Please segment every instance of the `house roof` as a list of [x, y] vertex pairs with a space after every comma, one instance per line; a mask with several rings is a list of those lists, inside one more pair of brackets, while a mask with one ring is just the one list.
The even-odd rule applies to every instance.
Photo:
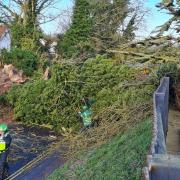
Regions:
[[8, 28], [6, 28], [8, 27], [4, 25], [0, 25], [0, 39], [2, 37]]

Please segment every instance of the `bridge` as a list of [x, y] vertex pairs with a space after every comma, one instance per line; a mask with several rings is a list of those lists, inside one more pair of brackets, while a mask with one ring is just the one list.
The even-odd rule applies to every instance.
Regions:
[[150, 153], [147, 158], [147, 167], [144, 168], [143, 172], [145, 180], [180, 180], [180, 112], [173, 109], [169, 108], [169, 85], [170, 81], [169, 77], [164, 77], [161, 82], [157, 90], [155, 91], [153, 99], [154, 103], [153, 107], [154, 111], [153, 132], [153, 136]]

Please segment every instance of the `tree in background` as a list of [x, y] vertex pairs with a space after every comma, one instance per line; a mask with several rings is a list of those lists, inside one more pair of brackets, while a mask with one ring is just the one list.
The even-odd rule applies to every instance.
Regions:
[[37, 49], [37, 40], [38, 40], [41, 33], [39, 26], [42, 23], [44, 23], [52, 18], [48, 13], [47, 14], [49, 8], [50, 8], [55, 4], [55, 0], [7, 0], [3, 0], [1, 1], [0, 2], [0, 23], [6, 24], [10, 27], [12, 32], [13, 46], [21, 48], [30, 50], [34, 50]]
[[76, 0], [75, 2], [72, 20], [72, 24], [69, 29], [64, 36], [65, 37], [59, 36], [62, 38], [59, 42], [59, 52], [65, 57], [75, 57], [80, 55], [81, 58], [87, 58], [89, 54], [96, 52], [100, 52], [105, 49], [104, 45], [107, 44], [108, 48], [112, 42], [112, 37], [116, 32], [119, 26], [123, 21], [127, 15], [128, 11], [128, 7], [127, 5], [129, 1], [125, 0], [117, 0], [113, 1], [105, 0], [95, 0], [91, 1], [85, 0]]
[[122, 25], [129, 12], [129, 9], [128, 4], [131, 2], [128, 0], [116, 0], [112, 1], [108, 0], [95, 0], [91, 2], [92, 7], [93, 21], [93, 39], [94, 37], [97, 42], [98, 40], [98, 44], [101, 44], [102, 48], [100, 49], [106, 49], [106, 48], [114, 46], [115, 42], [116, 44], [115, 36], [117, 35], [117, 31], [120, 26], [121, 25]]
[[0, 2], [0, 23], [9, 24], [12, 22], [16, 22], [21, 25], [24, 26], [28, 26], [28, 25], [33, 26], [37, 26], [40, 24], [38, 23], [43, 23], [46, 21], [48, 21], [48, 16], [47, 12], [49, 8], [50, 8], [55, 4], [55, 0], [3, 0], [1, 1]]
[[[94, 0], [90, 1], [86, 0], [76, 0], [75, 2], [72, 20], [72, 24], [65, 34], [59, 36], [59, 52], [66, 58], [78, 57], [81, 59], [86, 59], [91, 56], [97, 53], [103, 53], [109, 48], [114, 47], [123, 41], [128, 41], [132, 40], [135, 36], [134, 32], [140, 24], [138, 22], [142, 21], [144, 15], [147, 11], [141, 12], [142, 6], [139, 5], [140, 0], [138, 0], [137, 4], [132, 3], [132, 0], [116, 0], [112, 1], [108, 0]], [[119, 30], [123, 25], [122, 31], [120, 34]]]
[[169, 20], [168, 19], [166, 23], [159, 27], [160, 28], [159, 31], [159, 35], [161, 35], [166, 31], [171, 30], [169, 29], [173, 29], [178, 33], [180, 33], [180, 0], [175, 0], [177, 1], [171, 0], [161, 0], [161, 3], [160, 3], [156, 5], [158, 8], [167, 10], [170, 15], [172, 15], [172, 16]]
[[75, 3], [73, 11], [72, 22], [71, 26], [70, 27], [67, 31], [64, 36], [60, 36], [61, 38], [60, 37], [58, 48], [59, 46], [59, 51], [63, 56], [64, 57], [68, 57], [68, 58], [79, 55], [82, 56], [83, 56], [84, 52], [91, 49], [90, 37], [92, 33], [92, 18], [90, 15], [90, 2], [89, 4], [88, 0], [76, 0]]
[[127, 43], [127, 41], [132, 41], [135, 37], [135, 32], [140, 26], [144, 26], [144, 17], [148, 14], [148, 10], [144, 7], [144, 1], [140, 0], [116, 0], [112, 1], [108, 0], [94, 0], [93, 2], [92, 0], [94, 15], [93, 37], [102, 45], [102, 50], [106, 50], [108, 48], [114, 47], [120, 43]]

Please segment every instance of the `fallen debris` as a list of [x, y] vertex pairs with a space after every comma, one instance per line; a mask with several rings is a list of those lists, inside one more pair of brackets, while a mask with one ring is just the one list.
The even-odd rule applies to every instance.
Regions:
[[5, 64], [3, 69], [2, 72], [8, 76], [11, 82], [16, 83], [23, 83], [28, 79], [23, 75], [23, 71], [21, 70], [16, 69], [12, 64], [7, 65]]
[[51, 76], [50, 69], [51, 68], [47, 67], [44, 73], [43, 78], [44, 80], [48, 80], [50, 77]]

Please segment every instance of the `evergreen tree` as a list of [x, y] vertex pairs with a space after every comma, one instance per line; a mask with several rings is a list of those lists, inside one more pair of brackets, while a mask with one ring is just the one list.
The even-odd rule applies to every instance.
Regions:
[[72, 24], [70, 28], [66, 33], [59, 43], [59, 50], [61, 54], [65, 57], [71, 57], [79, 55], [83, 56], [84, 52], [85, 52], [91, 49], [91, 45], [90, 40], [92, 29], [92, 18], [90, 15], [90, 5], [88, 1], [89, 0], [76, 0], [75, 3], [73, 15], [72, 20]]
[[124, 39], [131, 40], [135, 37], [134, 31], [135, 29], [134, 25], [136, 20], [136, 15], [132, 17], [128, 24], [127, 28], [125, 30], [126, 32], [121, 35], [118, 32], [119, 27], [124, 23], [129, 13], [132, 13], [132, 8], [129, 7], [130, 0], [90, 0], [92, 1], [84, 0], [76, 0], [75, 2], [73, 18], [72, 19], [72, 24], [70, 28], [65, 35], [59, 38], [59, 52], [66, 58], [77, 57], [77, 55], [81, 59], [86, 59], [91, 56], [95, 53], [104, 53], [106, 49], [116, 46], [119, 42], [120, 36], [125, 36]]

